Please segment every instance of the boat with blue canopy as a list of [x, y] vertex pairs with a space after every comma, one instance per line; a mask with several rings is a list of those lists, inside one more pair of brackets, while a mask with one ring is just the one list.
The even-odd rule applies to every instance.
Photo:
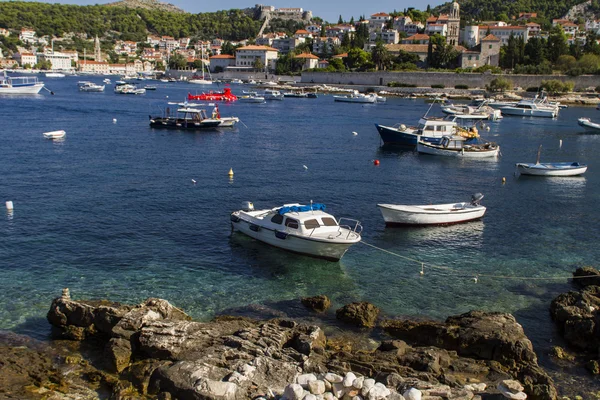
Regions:
[[362, 226], [358, 220], [346, 218], [337, 219], [332, 215], [325, 212], [326, 206], [320, 203], [301, 204], [293, 203], [269, 209], [255, 210], [252, 202], [244, 202], [242, 209], [232, 213], [230, 217], [233, 231], [241, 232], [255, 239], [282, 249], [301, 254], [333, 261], [339, 261], [350, 247], [361, 240]]

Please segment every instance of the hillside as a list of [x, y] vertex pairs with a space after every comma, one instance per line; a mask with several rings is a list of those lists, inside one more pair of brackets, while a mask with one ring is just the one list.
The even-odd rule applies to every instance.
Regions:
[[106, 6], [119, 7], [124, 7], [136, 9], [145, 9], [156, 10], [175, 13], [185, 13], [185, 11], [171, 4], [167, 3], [160, 2], [156, 0], [123, 0], [115, 2], [105, 4]]
[[[217, 37], [227, 40], [240, 40], [255, 36], [260, 29], [261, 21], [256, 20], [241, 10], [235, 9], [210, 13], [191, 14], [179, 11], [175, 12], [165, 11], [161, 9], [137, 8], [101, 5], [84, 6], [16, 1], [0, 2], [0, 27], [16, 31], [24, 27], [34, 29], [39, 36], [47, 35], [62, 36], [67, 33], [84, 34], [91, 36], [105, 37], [110, 33], [111, 38], [124, 40], [145, 41], [148, 33], [159, 35], [168, 35], [176, 38], [189, 37], [205, 40]], [[124, 0], [129, 4], [133, 1], [137, 3], [158, 3], [154, 0]]]
[[[538, 0], [460, 0], [461, 14], [461, 19], [468, 21], [503, 20], [510, 20], [513, 16], [518, 18], [519, 12], [534, 12], [538, 14], [538, 22], [551, 22], [552, 19], [561, 18], [573, 7], [587, 0], [560, 0], [556, 1]], [[451, 3], [450, 1], [431, 10], [435, 14], [449, 12]]]

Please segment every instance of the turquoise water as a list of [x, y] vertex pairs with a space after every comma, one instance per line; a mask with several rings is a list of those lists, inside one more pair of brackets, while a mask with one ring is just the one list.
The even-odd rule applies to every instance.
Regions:
[[[222, 116], [238, 115], [245, 125], [232, 130], [197, 133], [150, 130], [147, 117], [168, 101], [182, 101], [188, 91], [202, 90], [196, 86], [178, 83], [158, 85], [158, 91], [138, 96], [77, 92], [76, 78], [45, 79], [55, 96], [0, 97], [3, 119], [0, 135], [0, 201], [13, 200], [14, 214], [2, 210], [0, 233], [0, 327], [45, 338], [49, 330], [44, 315], [63, 287], [69, 287], [74, 298], [108, 298], [116, 301], [139, 302], [150, 296], [165, 298], [200, 320], [251, 304], [276, 304], [308, 295], [327, 294], [337, 306], [356, 300], [371, 301], [389, 315], [422, 315], [439, 318], [476, 308], [515, 313], [538, 349], [546, 347], [555, 339], [547, 311], [552, 297], [571, 288], [567, 278], [577, 266], [595, 265], [598, 258], [600, 174], [600, 136], [582, 134], [575, 120], [582, 115], [600, 119], [596, 109], [571, 107], [562, 111], [557, 120], [510, 117], [490, 125], [483, 137], [499, 142], [503, 156], [495, 161], [445, 159], [381, 147], [374, 124], [414, 123], [429, 107], [421, 100], [388, 99], [387, 104], [368, 105], [335, 103], [331, 96], [255, 104], [221, 105]], [[230, 232], [229, 213], [240, 208], [243, 200], [253, 201], [256, 207], [272, 207], [289, 202], [324, 202], [332, 214], [362, 220], [365, 242], [400, 255], [396, 256], [361, 244], [352, 247], [338, 264], [290, 254]], [[474, 192], [482, 192], [488, 211], [483, 221], [446, 227], [424, 228], [386, 228], [376, 203], [422, 204], [467, 201]], [[583, 178], [547, 178], [513, 177], [515, 162], [534, 162], [539, 144], [543, 144], [542, 161], [576, 161], [590, 165]], [[42, 132], [66, 129], [66, 140], [54, 142], [42, 138]], [[232, 181], [226, 175], [231, 167], [235, 173]], [[232, 90], [241, 94], [241, 85]]]

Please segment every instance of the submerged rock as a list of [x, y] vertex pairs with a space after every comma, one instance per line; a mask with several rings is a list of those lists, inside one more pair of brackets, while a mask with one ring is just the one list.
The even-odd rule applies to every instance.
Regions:
[[345, 322], [361, 327], [375, 327], [375, 322], [379, 314], [379, 309], [371, 303], [365, 302], [356, 302], [347, 305], [341, 308], [336, 311], [336, 318]]
[[301, 301], [304, 306], [312, 310], [319, 312], [323, 312], [327, 310], [331, 305], [331, 301], [327, 296], [323, 295], [318, 296], [302, 298]]

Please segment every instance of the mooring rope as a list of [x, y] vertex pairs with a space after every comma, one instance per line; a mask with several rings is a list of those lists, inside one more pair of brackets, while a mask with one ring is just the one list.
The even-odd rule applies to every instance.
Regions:
[[575, 279], [594, 278], [598, 278], [598, 275], [566, 276], [544, 277], [514, 276], [516, 275], [499, 275], [480, 273], [467, 273], [462, 271], [458, 271], [454, 268], [446, 266], [438, 265], [433, 264], [402, 255], [389, 250], [384, 249], [361, 240], [361, 243], [372, 248], [391, 255], [397, 257], [419, 264], [421, 268], [420, 273], [422, 276], [425, 271], [425, 267], [438, 270], [449, 271], [460, 277], [473, 278], [476, 282], [479, 277], [506, 279], [533, 280], [562, 280]]

